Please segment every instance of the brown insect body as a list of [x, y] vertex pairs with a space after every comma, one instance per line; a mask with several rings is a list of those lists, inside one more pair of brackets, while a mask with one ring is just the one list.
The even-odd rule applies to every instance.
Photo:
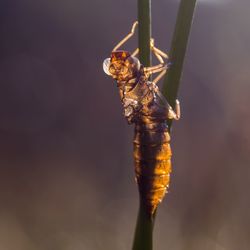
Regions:
[[135, 123], [134, 146], [134, 151], [135, 173], [141, 200], [149, 216], [153, 215], [158, 205], [162, 200], [166, 192], [169, 185], [171, 168], [171, 158], [170, 137], [166, 121], [169, 115], [169, 106], [164, 105], [157, 86], [148, 80], [149, 75], [145, 72], [143, 67], [137, 58], [133, 57], [126, 51], [114, 51], [107, 66], [110, 74], [117, 82], [119, 89], [121, 99], [124, 109], [124, 115], [129, 124]]
[[143, 113], [139, 116], [141, 116], [135, 124], [134, 145], [134, 152], [135, 172], [140, 194], [141, 200], [145, 207], [147, 212], [151, 215], [153, 215], [158, 205], [162, 200], [166, 192], [169, 185], [171, 168], [171, 157], [170, 138], [165, 118], [161, 120], [159, 116], [155, 117], [154, 113], [149, 114], [147, 113], [145, 118]]

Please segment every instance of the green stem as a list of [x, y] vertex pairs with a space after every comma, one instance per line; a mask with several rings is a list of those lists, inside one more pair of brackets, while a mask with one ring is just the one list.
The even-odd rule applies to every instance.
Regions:
[[152, 250], [153, 248], [153, 229], [154, 225], [155, 215], [153, 217], [149, 217], [145, 210], [145, 206], [142, 205], [142, 202], [140, 202], [139, 212], [138, 215], [136, 228], [134, 237], [134, 241], [132, 250]]
[[150, 47], [151, 27], [151, 0], [138, 0], [138, 25], [139, 55], [139, 59], [141, 63], [145, 66], [150, 66], [151, 64], [151, 54]]
[[[176, 22], [175, 29], [171, 45], [171, 51], [170, 49], [169, 59], [171, 64], [166, 75], [163, 86], [163, 93], [172, 107], [175, 107], [175, 100], [176, 100], [180, 82], [182, 72], [183, 64], [187, 46], [189, 36], [193, 18], [194, 11], [196, 3], [196, 0], [181, 0], [177, 16], [177, 20]], [[172, 121], [167, 121], [170, 128]]]
[[[138, 25], [139, 55], [139, 59], [141, 63], [145, 66], [150, 66], [151, 64], [150, 37], [151, 39], [151, 0], [138, 0]], [[143, 208], [145, 208], [140, 201], [140, 205], [138, 215], [136, 228], [134, 238], [133, 246], [132, 250], [153, 250], [153, 231], [154, 221], [155, 215], [151, 219]]]
[[[176, 23], [175, 30], [171, 46], [170, 57], [171, 66], [165, 79], [163, 87], [163, 92], [171, 106], [175, 107], [175, 102], [177, 95], [186, 49], [189, 35], [191, 27], [196, 0], [181, 0]], [[138, 0], [138, 11], [139, 33], [139, 58], [141, 63], [145, 66], [151, 66], [150, 38], [151, 36], [151, 0]], [[138, 215], [136, 228], [134, 237], [133, 250], [153, 250], [153, 228], [155, 219], [155, 215], [151, 218], [147, 215], [141, 202]], [[170, 127], [172, 121], [168, 121]]]

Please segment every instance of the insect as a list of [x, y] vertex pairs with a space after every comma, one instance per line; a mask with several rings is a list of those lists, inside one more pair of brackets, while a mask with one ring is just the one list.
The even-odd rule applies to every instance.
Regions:
[[[124, 115], [129, 124], [135, 124], [135, 130], [133, 143], [134, 147], [134, 155], [135, 173], [136, 181], [138, 185], [141, 202], [149, 216], [152, 216], [165, 195], [170, 182], [171, 164], [171, 158], [170, 137], [166, 120], [171, 119], [179, 120], [180, 116], [180, 105], [177, 99], [175, 110], [170, 106], [165, 98], [161, 93], [156, 84], [165, 74], [167, 70], [167, 64], [165, 64], [163, 58], [168, 59], [167, 54], [155, 47], [153, 38], [150, 42], [150, 49], [159, 61], [159, 64], [151, 67], [144, 67], [136, 56], [139, 52], [138, 47], [131, 55], [128, 51], [122, 50], [118, 50], [126, 41], [134, 35], [138, 22], [135, 22], [132, 27], [131, 32], [115, 46], [111, 53], [110, 58], [105, 59], [103, 63], [104, 72], [116, 80], [123, 108]], [[158, 76], [153, 80], [149, 82], [149, 77], [158, 72]]]

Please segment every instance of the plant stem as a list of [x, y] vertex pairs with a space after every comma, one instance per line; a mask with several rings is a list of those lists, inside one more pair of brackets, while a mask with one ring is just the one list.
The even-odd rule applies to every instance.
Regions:
[[[151, 39], [151, 0], [138, 0], [138, 25], [139, 55], [139, 59], [141, 63], [145, 66], [150, 66], [151, 64], [150, 37]], [[154, 220], [155, 216], [150, 218], [144, 209], [141, 200], [138, 215], [136, 228], [134, 237], [133, 250], [152, 250], [153, 244], [153, 230]]]
[[139, 59], [141, 63], [145, 66], [150, 66], [151, 64], [151, 53], [150, 48], [151, 28], [151, 0], [138, 0], [138, 25], [139, 55]]
[[[175, 107], [175, 100], [176, 100], [180, 82], [182, 71], [184, 59], [188, 41], [189, 36], [192, 23], [194, 11], [196, 3], [196, 0], [181, 0], [177, 16], [177, 20], [176, 22], [175, 29], [171, 45], [171, 51], [170, 49], [169, 59], [171, 64], [164, 81], [163, 88], [163, 93], [172, 107]], [[168, 123], [170, 129], [172, 122], [170, 119]]]
[[134, 241], [132, 250], [152, 250], [153, 248], [153, 231], [155, 215], [153, 217], [149, 217], [145, 210], [145, 206], [143, 206], [141, 200], [140, 203], [139, 212], [138, 214], [137, 223], [134, 237]]
[[[196, 0], [181, 0], [176, 23], [175, 30], [171, 46], [170, 57], [171, 66], [165, 79], [163, 87], [163, 93], [167, 99], [170, 105], [174, 107], [179, 85], [184, 59], [194, 11]], [[139, 33], [139, 58], [141, 63], [145, 66], [151, 66], [150, 37], [151, 39], [151, 0], [138, 0], [138, 11]], [[153, 250], [153, 229], [155, 218], [155, 214], [153, 217], [149, 217], [145, 211], [141, 201], [140, 200], [140, 205], [135, 233], [134, 237], [133, 250]], [[168, 121], [170, 127], [172, 121]]]

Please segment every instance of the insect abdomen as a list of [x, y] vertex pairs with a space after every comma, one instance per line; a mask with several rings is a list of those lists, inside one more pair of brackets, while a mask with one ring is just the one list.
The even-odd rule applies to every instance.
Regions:
[[171, 165], [171, 159], [170, 136], [168, 132], [167, 127], [165, 122], [159, 123], [154, 123], [146, 124], [140, 123], [136, 124], [135, 128], [134, 145], [134, 151], [135, 171], [137, 183], [139, 187], [140, 198], [144, 205], [148, 214], [153, 215], [158, 205], [162, 200], [167, 190], [169, 183], [170, 179]]

